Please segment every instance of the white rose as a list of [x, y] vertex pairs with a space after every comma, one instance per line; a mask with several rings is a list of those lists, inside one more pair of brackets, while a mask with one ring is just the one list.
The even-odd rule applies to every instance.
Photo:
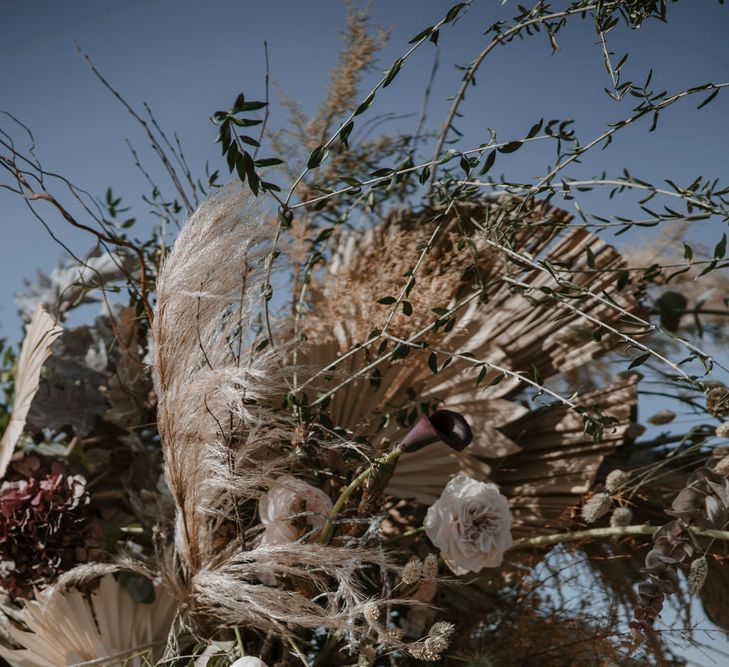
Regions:
[[449, 481], [440, 498], [429, 508], [424, 523], [425, 532], [434, 545], [438, 547], [445, 562], [456, 575], [479, 571], [485, 567], [496, 567], [502, 563], [504, 553], [512, 544], [511, 528], [513, 519], [506, 499], [494, 484], [480, 482], [463, 475], [459, 475]]
[[294, 541], [306, 533], [321, 528], [333, 506], [329, 497], [322, 491], [297, 478], [286, 476], [278, 479], [275, 486], [259, 500], [259, 514], [265, 529], [261, 544], [272, 546]]

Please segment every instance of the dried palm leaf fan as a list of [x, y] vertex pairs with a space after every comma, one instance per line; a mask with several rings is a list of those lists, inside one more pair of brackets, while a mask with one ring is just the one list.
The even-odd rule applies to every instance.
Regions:
[[[397, 211], [374, 229], [341, 235], [327, 273], [311, 287], [310, 310], [298, 325], [306, 340], [299, 351], [299, 361], [311, 371], [303, 386], [328, 396], [327, 414], [334, 426], [368, 438], [378, 447], [385, 447], [404, 426], [412, 423], [421, 410], [441, 406], [464, 413], [472, 424], [475, 442], [459, 455], [443, 445], [434, 445], [400, 460], [387, 492], [429, 504], [438, 497], [448, 479], [462, 469], [473, 477], [491, 477], [511, 499], [516, 532], [548, 531], [561, 525], [591, 486], [603, 458], [621, 444], [637, 396], [633, 381], [624, 381], [584, 394], [573, 401], [577, 406], [598, 410], [615, 421], [598, 444], [584, 434], [583, 418], [562, 404], [530, 410], [522, 400], [523, 382], [479, 361], [552, 382], [614, 348], [619, 339], [610, 335], [593, 335], [600, 327], [595, 321], [615, 326], [623, 314], [598, 299], [585, 298], [568, 302], [574, 308], [564, 307], [552, 294], [571, 282], [573, 296], [580, 288], [612, 299], [626, 312], [641, 310], [635, 292], [615, 290], [614, 277], [623, 264], [620, 253], [585, 230], [568, 228], [569, 214], [536, 202], [520, 212], [521, 202], [511, 197], [460, 203], [445, 210]], [[377, 346], [357, 348], [371, 337], [373, 331], [389, 334], [390, 354], [377, 363]], [[399, 295], [410, 275], [415, 279], [407, 295], [408, 307], [393, 314], [392, 300], [383, 297]], [[391, 354], [399, 341], [413, 341], [408, 355]], [[434, 328], [435, 313], [447, 313]], [[421, 351], [414, 348], [423, 340], [429, 345]], [[444, 366], [450, 352], [460, 355]], [[539, 269], [536, 259], [552, 269]]]

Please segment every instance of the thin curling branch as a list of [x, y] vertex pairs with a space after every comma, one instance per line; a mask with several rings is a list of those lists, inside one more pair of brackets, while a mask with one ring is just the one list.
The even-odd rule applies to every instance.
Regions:
[[76, 220], [74, 216], [52, 195], [46, 192], [36, 192], [18, 167], [8, 159], [2, 157], [0, 161], [5, 169], [9, 171], [17, 181], [23, 196], [28, 202], [42, 200], [52, 205], [71, 226], [91, 234], [101, 241], [108, 244], [129, 249], [136, 254], [140, 264], [140, 276], [139, 281], [141, 298], [145, 313], [151, 326], [153, 319], [153, 312], [148, 299], [148, 291], [146, 281], [146, 265], [143, 250], [134, 244], [116, 236], [110, 236]]
[[[517, 23], [506, 31], [495, 36], [476, 58], [466, 72], [464, 76], [460, 87], [454, 98], [447, 117], [438, 138], [432, 160], [437, 161], [452, 125], [458, 112], [458, 108], [464, 99], [468, 87], [472, 82], [479, 67], [492, 50], [499, 45], [508, 41], [522, 30], [532, 25], [546, 22], [579, 13], [585, 13], [598, 7], [597, 3], [573, 8], [550, 14], [541, 15], [529, 20]], [[434, 164], [431, 174], [430, 184], [431, 190], [436, 182], [437, 168]]]

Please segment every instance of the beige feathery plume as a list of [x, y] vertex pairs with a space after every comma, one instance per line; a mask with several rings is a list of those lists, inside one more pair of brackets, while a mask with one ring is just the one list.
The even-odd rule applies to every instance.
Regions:
[[[296, 467], [291, 445], [295, 424], [279, 409], [285, 369], [280, 348], [263, 348], [255, 328], [262, 310], [270, 229], [239, 183], [234, 183], [213, 194], [190, 218], [165, 261], [159, 277], [152, 363], [167, 482], [176, 505], [175, 558], [160, 565], [170, 579], [190, 622], [204, 633], [205, 627], [238, 626], [274, 633], [280, 640], [290, 636], [297, 627], [344, 629], [361, 610], [364, 597], [353, 581], [356, 570], [368, 561], [389, 570], [388, 558], [378, 551], [318, 544], [303, 540], [273, 546], [257, 544], [260, 540], [246, 536], [235, 511], [248, 501], [248, 508], [273, 486], [284, 469], [290, 474]], [[229, 539], [230, 524], [237, 524], [236, 539]], [[313, 591], [330, 592], [312, 600]]]
[[[210, 559], [216, 520], [209, 514], [221, 502], [225, 484], [221, 479], [232, 460], [261, 445], [264, 430], [273, 440], [276, 420], [260, 405], [266, 391], [278, 376], [274, 352], [250, 354], [253, 319], [261, 306], [261, 287], [265, 249], [263, 217], [243, 193], [241, 184], [231, 184], [208, 199], [192, 216], [172, 248], [159, 275], [157, 309], [154, 324], [153, 376], [158, 400], [158, 422], [163, 444], [167, 482], [177, 506], [176, 551], [189, 576]], [[238, 476], [237, 485], [261, 482], [248, 476]], [[253, 496], [251, 487], [237, 491]]]
[[62, 334], [62, 329], [40, 305], [35, 311], [28, 327], [22, 347], [15, 379], [15, 397], [10, 421], [0, 441], [0, 480], [4, 477], [16, 444], [24, 429], [28, 412], [39, 387], [40, 376], [43, 364], [51, 354], [51, 345]]

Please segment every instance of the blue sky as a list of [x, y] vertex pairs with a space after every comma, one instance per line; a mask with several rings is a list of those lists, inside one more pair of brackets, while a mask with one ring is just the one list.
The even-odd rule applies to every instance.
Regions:
[[[129, 138], [158, 182], [167, 185], [141, 130], [118, 103], [95, 79], [76, 51], [77, 41], [111, 82], [135, 108], [147, 101], [165, 129], [179, 133], [189, 163], [200, 175], [206, 161], [225, 172], [209, 116], [215, 110], [228, 107], [241, 90], [251, 99], [263, 98], [263, 39], [269, 42], [272, 81], [271, 128], [283, 126], [286, 116], [279, 102], [279, 89], [313, 113], [323, 96], [340, 47], [347, 8], [334, 0], [219, 1], [204, 3], [187, 0], [129, 0], [114, 2], [94, 0], [0, 0], [0, 108], [16, 115], [34, 131], [38, 155], [47, 169], [58, 172], [99, 197], [111, 186], [131, 204], [141, 230], [154, 222], [140, 196], [148, 190], [123, 141]], [[487, 141], [491, 127], [501, 140], [519, 139], [538, 118], [574, 118], [577, 131], [587, 141], [605, 129], [606, 123], [630, 116], [631, 97], [616, 104], [602, 90], [610, 84], [594, 29], [588, 21], [576, 20], [559, 35], [561, 50], [553, 54], [544, 34], [499, 48], [486, 61], [462, 108], [462, 149]], [[679, 103], [664, 114], [655, 133], [647, 133], [648, 120], [620, 134], [609, 150], [593, 154], [569, 173], [588, 177], [604, 171], [617, 176], [624, 167], [645, 180], [660, 182], [664, 177], [686, 184], [700, 174], [727, 182], [727, 148], [729, 144], [729, 94], [728, 90], [700, 112], [694, 109], [703, 96]], [[652, 67], [654, 90], [676, 91], [699, 83], [729, 81], [729, 10], [714, 0], [684, 0], [669, 5], [668, 24], [649, 20], [637, 31], [621, 26], [610, 33], [609, 46], [619, 59], [627, 49], [632, 53], [623, 71], [623, 80], [643, 81]], [[37, 268], [50, 270], [63, 253], [16, 195], [0, 190], [0, 336], [16, 342], [22, 333], [12, 297]], [[518, 13], [515, 1], [477, 0], [462, 20], [440, 32], [440, 64], [428, 112], [427, 128], [436, 129], [441, 124], [461, 77], [455, 65], [468, 63], [485, 45], [484, 29], [495, 21]], [[371, 85], [407, 47], [408, 39], [443, 16], [453, 2], [437, 0], [371, 0], [373, 22], [391, 30], [390, 41], [366, 79]], [[393, 130], [413, 131], [436, 48], [427, 43], [405, 66], [394, 83], [379, 94], [371, 113], [393, 112], [408, 116], [391, 126]], [[552, 155], [538, 146], [500, 157], [495, 171], [517, 181], [542, 175]], [[41, 208], [54, 233], [80, 255], [92, 246], [88, 236], [71, 228], [52, 212]], [[584, 199], [599, 214], [638, 214], [633, 200], [608, 201], [603, 195]], [[727, 227], [713, 222], [696, 231], [694, 237], [711, 248]], [[619, 238], [618, 243], [648, 243], [653, 231]], [[698, 664], [713, 664], [703, 656]], [[11, 126], [2, 118], [0, 128]]]
[[[327, 88], [328, 73], [337, 57], [347, 9], [337, 1], [213, 2], [131, 0], [126, 2], [4, 0], [0, 34], [0, 107], [22, 119], [34, 132], [40, 159], [48, 170], [61, 172], [77, 185], [100, 197], [110, 185], [132, 205], [143, 226], [149, 218], [139, 195], [147, 189], [123, 141], [127, 137], [140, 152], [147, 167], [159, 174], [142, 132], [113, 97], [98, 84], [76, 51], [77, 41], [117, 89], [137, 108], [148, 101], [165, 129], [179, 132], [190, 165], [201, 171], [205, 161], [224, 170], [208, 117], [214, 109], [227, 108], [240, 90], [253, 99], [263, 97], [263, 39], [269, 42], [273, 99], [271, 127], [281, 126], [286, 118], [277, 98], [279, 89], [313, 112]], [[606, 123], [629, 115], [632, 98], [616, 104], [602, 90], [609, 84], [596, 35], [589, 21], [576, 20], [560, 34], [561, 50], [552, 55], [545, 35], [498, 48], [484, 65], [462, 108], [466, 116], [457, 125], [464, 134], [461, 146], [466, 149], [486, 141], [492, 127], [503, 140], [521, 137], [538, 118], [573, 118], [579, 134], [588, 140], [604, 129]], [[701, 97], [677, 105], [665, 114], [656, 132], [647, 134], [647, 121], [622, 133], [607, 151], [597, 153], [571, 173], [589, 176], [603, 171], [618, 174], [624, 166], [647, 180], [669, 177], [686, 184], [700, 173], [726, 179], [725, 151], [729, 134], [729, 94], [722, 94], [700, 113], [694, 110]], [[631, 53], [622, 79], [642, 81], [652, 67], [654, 89], [671, 91], [701, 83], [729, 79], [728, 13], [717, 1], [684, 2], [669, 5], [669, 23], [645, 22], [639, 31], [621, 27], [610, 33], [610, 46], [618, 58], [628, 49]], [[12, 298], [38, 266], [50, 269], [62, 253], [20, 200], [0, 190], [0, 335], [16, 340], [21, 333]], [[428, 114], [428, 127], [437, 128], [461, 77], [453, 65], [467, 63], [486, 43], [482, 32], [491, 23], [518, 13], [515, 4], [480, 1], [459, 21], [441, 32], [439, 68]], [[408, 38], [442, 17], [452, 3], [439, 0], [373, 0], [373, 22], [391, 30], [391, 38], [368, 80], [372, 81], [407, 49]], [[394, 84], [381, 92], [371, 113], [389, 111], [409, 115], [392, 126], [406, 131], [414, 128], [434, 56], [434, 47], [427, 43], [405, 66]], [[543, 173], [552, 153], [537, 146], [500, 159], [495, 170], [513, 179], [532, 178]], [[75, 251], [83, 254], [91, 246], [86, 235], [72, 230], [49, 210], [44, 213], [54, 232]], [[596, 213], [636, 213], [627, 201], [616, 204], [598, 196], [588, 199]], [[711, 229], [701, 232], [712, 246], [723, 230]]]

